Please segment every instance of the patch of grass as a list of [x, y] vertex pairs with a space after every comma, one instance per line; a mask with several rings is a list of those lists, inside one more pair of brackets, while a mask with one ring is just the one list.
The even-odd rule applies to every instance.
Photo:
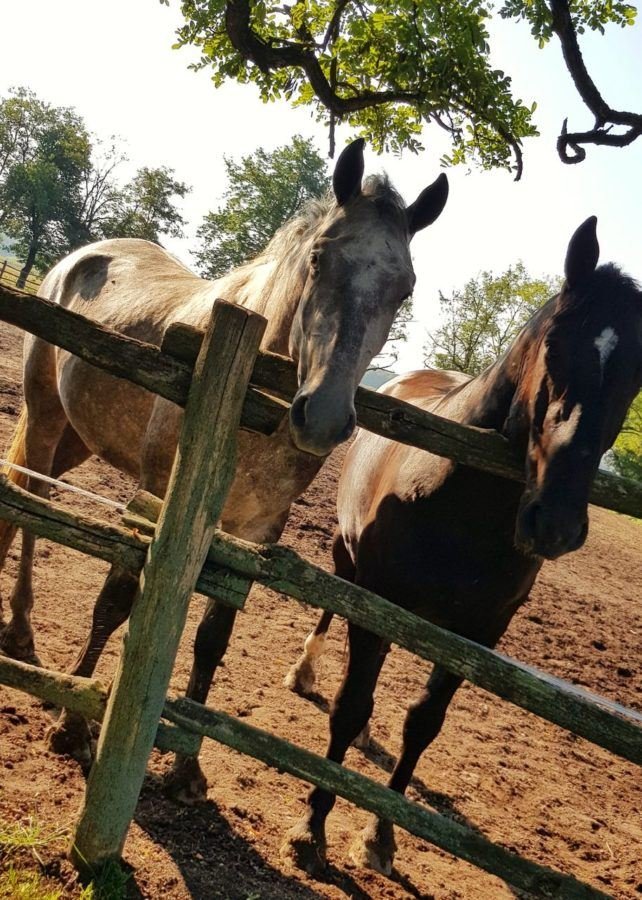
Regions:
[[56, 888], [51, 889], [37, 870], [17, 869], [11, 864], [4, 872], [0, 873], [0, 899], [5, 900], [62, 900], [62, 891]]
[[106, 863], [80, 896], [80, 900], [124, 900], [127, 894], [127, 886], [130, 876], [117, 862]]
[[60, 900], [62, 893], [61, 889], [51, 887], [38, 868], [33, 868], [24, 862], [32, 857], [42, 869], [44, 864], [41, 854], [44, 848], [56, 842], [65, 834], [65, 830], [48, 831], [33, 819], [29, 819], [26, 823], [0, 823], [0, 896], [1, 900], [54, 900]]
[[1, 857], [7, 858], [13, 853], [21, 851], [30, 851], [41, 864], [43, 864], [38, 851], [56, 842], [68, 835], [68, 828], [49, 830], [30, 817], [26, 823], [5, 823], [0, 820], [0, 851]]
[[64, 853], [70, 837], [69, 827], [48, 829], [31, 817], [26, 823], [7, 823], [0, 820], [0, 900], [61, 900], [72, 897], [76, 900], [123, 900], [126, 896], [126, 888], [130, 875], [116, 863], [107, 864], [84, 889], [79, 885], [70, 892], [67, 888], [56, 886], [52, 878], [46, 878], [47, 866], [43, 856], [47, 848], [56, 855]]

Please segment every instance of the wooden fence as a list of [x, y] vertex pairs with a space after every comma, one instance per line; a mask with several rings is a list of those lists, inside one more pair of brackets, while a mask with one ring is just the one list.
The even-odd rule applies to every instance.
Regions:
[[[21, 268], [12, 264], [7, 258], [0, 259], [0, 285], [15, 287], [21, 273]], [[24, 289], [27, 293], [35, 294], [40, 286], [40, 279], [30, 273], [26, 279]]]
[[[290, 360], [256, 351], [265, 322], [241, 308], [217, 302], [206, 336], [185, 326], [170, 327], [160, 348], [129, 339], [44, 300], [0, 287], [0, 317], [64, 348], [91, 363], [176, 402], [186, 409], [177, 458], [165, 502], [139, 492], [119, 527], [69, 512], [56, 504], [36, 498], [5, 479], [0, 479], [0, 516], [58, 542], [144, 573], [110, 697], [99, 683], [0, 659], [0, 682], [104, 721], [72, 852], [77, 867], [90, 872], [108, 859], [119, 858], [136, 804], [152, 744], [194, 754], [204, 735], [338, 794], [521, 888], [542, 896], [605, 897], [603, 893], [568, 876], [533, 863], [351, 771], [224, 714], [183, 699], [167, 699], [166, 692], [189, 601], [194, 589], [241, 609], [253, 580], [264, 583], [288, 596], [337, 613], [430, 661], [435, 661], [472, 682], [635, 763], [642, 764], [642, 714], [601, 698], [430, 624], [375, 595], [318, 569], [285, 547], [249, 544], [214, 529], [234, 469], [235, 437], [238, 426], [270, 434], [281, 420], [296, 389], [296, 373]], [[511, 479], [523, 479], [522, 467], [499, 434], [453, 423], [389, 397], [359, 389], [356, 400], [358, 424], [375, 432]], [[600, 473], [590, 499], [596, 504], [642, 518], [642, 486]], [[199, 415], [203, 397], [207, 397], [208, 417]], [[140, 712], [131, 723], [134, 703]]]

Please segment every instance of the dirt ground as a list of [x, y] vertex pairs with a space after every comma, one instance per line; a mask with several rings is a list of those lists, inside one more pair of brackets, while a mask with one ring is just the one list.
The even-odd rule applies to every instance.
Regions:
[[[642, 783], [637, 768], [475, 687], [464, 685], [456, 695], [439, 738], [421, 760], [409, 796], [526, 856], [574, 875], [617, 898], [642, 898]], [[210, 784], [208, 802], [196, 808], [181, 807], [164, 798], [157, 783], [170, 761], [155, 752], [124, 854], [131, 867], [130, 896], [176, 900], [299, 898], [437, 898], [441, 900], [502, 900], [516, 894], [503, 883], [409, 835], [399, 833], [395, 873], [391, 879], [354, 867], [347, 854], [353, 836], [365, 825], [368, 816], [340, 799], [328, 821], [329, 867], [325, 881], [312, 880], [288, 868], [278, 854], [284, 833], [302, 814], [306, 785], [208, 741], [201, 758]], [[528, 606], [519, 613], [500, 645], [503, 652], [632, 707], [641, 709], [642, 561], [640, 524], [593, 508], [589, 541], [583, 550], [544, 568]], [[256, 586], [237, 625], [226, 660], [208, 703], [320, 753], [326, 744], [326, 714], [320, 707], [288, 692], [281, 684], [315, 618], [315, 611]], [[82, 801], [84, 781], [77, 764], [44, 750], [43, 737], [52, 715], [26, 696], [0, 687], [0, 821], [26, 821], [31, 815], [54, 827], [72, 825]], [[46, 666], [63, 671], [71, 666], [88, 631], [93, 601], [106, 571], [103, 563], [41, 540], [37, 550], [35, 623], [39, 655]], [[395, 647], [386, 662], [376, 695], [371, 751], [349, 750], [347, 765], [382, 782], [399, 747], [404, 705], [418, 694], [427, 674], [427, 665]], [[336, 454], [294, 509], [283, 541], [315, 562], [328, 567], [340, 453]], [[0, 325], [0, 445], [5, 447], [20, 408], [21, 340], [18, 332]], [[91, 460], [70, 476], [72, 482], [104, 495], [126, 501], [133, 484], [100, 461]], [[345, 626], [337, 622], [332, 627], [319, 688], [329, 699], [338, 685], [345, 644]], [[204, 601], [194, 599], [172, 683], [177, 692], [186, 686], [190, 667], [190, 648]], [[45, 861], [59, 884], [68, 881], [64, 896], [75, 896], [70, 866], [50, 851]], [[107, 682], [115, 667], [121, 635], [116, 635], [105, 652], [98, 674]], [[0, 583], [4, 598], [9, 595], [18, 557], [16, 544]], [[101, 512], [92, 503], [73, 497], [74, 508]]]

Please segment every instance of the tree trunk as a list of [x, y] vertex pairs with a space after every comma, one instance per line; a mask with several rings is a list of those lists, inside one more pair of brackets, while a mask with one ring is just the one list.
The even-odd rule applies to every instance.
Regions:
[[39, 248], [37, 240], [33, 240], [30, 244], [26, 260], [21, 270], [16, 283], [16, 287], [19, 289], [24, 289], [28, 277], [35, 263], [36, 256]]

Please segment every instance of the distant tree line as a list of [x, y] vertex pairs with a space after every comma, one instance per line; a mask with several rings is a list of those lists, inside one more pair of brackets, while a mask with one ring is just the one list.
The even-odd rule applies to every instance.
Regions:
[[89, 133], [81, 116], [74, 109], [50, 105], [25, 88], [19, 87], [0, 100], [0, 231], [13, 241], [12, 250], [23, 263], [18, 285], [23, 286], [31, 270], [43, 271], [71, 250], [97, 239], [116, 236], [141, 237], [156, 241], [164, 234], [181, 235], [184, 222], [175, 200], [184, 197], [190, 188], [175, 178], [174, 171], [166, 167], [139, 169], [128, 183], [122, 184], [117, 180], [117, 170], [126, 157], [114, 141], [106, 144]]

